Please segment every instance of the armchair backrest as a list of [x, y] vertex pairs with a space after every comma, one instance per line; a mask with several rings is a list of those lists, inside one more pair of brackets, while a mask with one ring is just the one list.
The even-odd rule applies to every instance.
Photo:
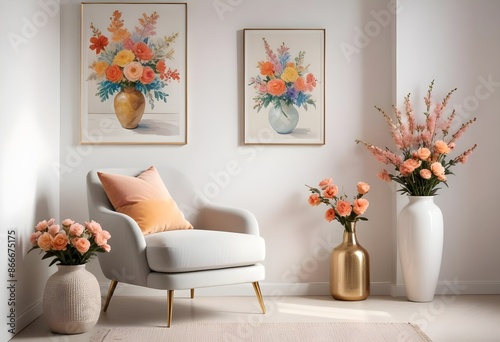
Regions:
[[[146, 256], [146, 244], [140, 228], [135, 221], [126, 215], [116, 212], [109, 201], [100, 181], [97, 172], [116, 174], [121, 174], [135, 177], [145, 170], [140, 168], [104, 168], [91, 170], [87, 176], [87, 196], [90, 219], [97, 221], [107, 230], [111, 233], [110, 245], [112, 249], [110, 253], [99, 253], [98, 257], [101, 268], [105, 276], [109, 279], [137, 285], [145, 286], [147, 282], [147, 277], [150, 272]], [[208, 201], [180, 171], [166, 167], [156, 167], [164, 183], [188, 221], [197, 226], [199, 209], [205, 205]]]
[[[176, 202], [180, 209], [184, 214], [187, 220], [194, 224], [198, 217], [198, 212], [201, 207], [205, 206], [208, 202], [207, 198], [201, 193], [187, 177], [178, 170], [168, 167], [156, 167], [156, 168], [169, 192]], [[92, 189], [91, 194], [93, 201], [96, 205], [101, 205], [113, 209], [105, 193], [97, 174], [98, 171], [107, 173], [120, 174], [136, 177], [147, 168], [103, 168], [101, 169], [95, 169], [91, 171], [91, 177], [87, 188]]]

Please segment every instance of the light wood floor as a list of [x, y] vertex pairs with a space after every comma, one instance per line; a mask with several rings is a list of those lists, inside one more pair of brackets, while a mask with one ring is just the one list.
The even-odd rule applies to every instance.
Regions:
[[[352, 302], [336, 301], [327, 296], [295, 297], [264, 297], [268, 313], [261, 315], [257, 300], [253, 297], [196, 297], [192, 299], [182, 296], [175, 296], [172, 324], [192, 322], [236, 322], [252, 324], [263, 322], [360, 321], [391, 322], [416, 322], [434, 342], [500, 342], [500, 295], [461, 295], [459, 296], [436, 296], [432, 303], [412, 303], [401, 297], [370, 296], [366, 301]], [[112, 299], [108, 312], [101, 314], [99, 321], [92, 331], [77, 335], [57, 335], [50, 332], [41, 316], [10, 341], [19, 342], [47, 341], [54, 342], [87, 342], [98, 329], [105, 327], [134, 326], [166, 326], [166, 297], [131, 297], [117, 296]]]

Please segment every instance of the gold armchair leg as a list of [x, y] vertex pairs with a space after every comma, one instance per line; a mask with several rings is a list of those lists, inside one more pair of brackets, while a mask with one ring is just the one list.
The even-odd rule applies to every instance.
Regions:
[[168, 310], [167, 325], [168, 329], [170, 327], [172, 318], [173, 304], [174, 290], [168, 290]]
[[193, 299], [194, 297], [194, 293], [195, 291], [193, 287], [191, 290], [190, 288], [190, 298]]
[[105, 302], [104, 306], [103, 311], [106, 312], [110, 302], [112, 296], [118, 283], [118, 281], [114, 280], [112, 280], [110, 284]]
[[260, 286], [258, 282], [253, 282], [252, 284], [257, 297], [262, 311], [262, 313], [266, 314], [266, 310], [262, 295], [260, 288]]

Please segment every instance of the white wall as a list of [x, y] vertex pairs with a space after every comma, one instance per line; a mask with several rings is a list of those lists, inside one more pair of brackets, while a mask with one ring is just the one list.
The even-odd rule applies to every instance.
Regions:
[[[60, 130], [59, 121], [59, 75], [59, 21], [58, 6], [43, 9], [36, 0], [27, 0], [19, 2], [1, 2], [0, 7], [0, 43], [2, 74], [0, 85], [1, 94], [0, 133], [2, 140], [0, 147], [0, 243], [0, 299], [0, 340], [5, 341], [11, 337], [13, 331], [18, 332], [41, 313], [41, 298], [45, 282], [51, 270], [37, 253], [26, 255], [29, 248], [29, 236], [38, 220], [52, 217], [59, 219], [59, 181], [57, 173], [51, 168], [59, 159]], [[14, 238], [16, 242], [15, 257], [8, 245]], [[15, 259], [15, 273], [10, 276], [10, 259]], [[15, 322], [10, 319], [15, 314]]]
[[[376, 164], [353, 140], [361, 137], [373, 140], [384, 125], [373, 109], [373, 104], [389, 106], [391, 102], [391, 29], [387, 23], [384, 27], [377, 23], [370, 11], [387, 9], [387, 1], [309, 1], [306, 6], [303, 1], [241, 1], [230, 10], [219, 14], [213, 6], [221, 1], [188, 1], [188, 144], [184, 146], [109, 146], [103, 145], [79, 146], [79, 71], [78, 67], [79, 53], [79, 2], [62, 4], [61, 43], [64, 47], [61, 60], [62, 81], [61, 94], [61, 163], [71, 169], [61, 175], [61, 214], [81, 221], [87, 219], [85, 184], [85, 174], [93, 167], [127, 166], [174, 165], [189, 175], [201, 190], [218, 202], [248, 208], [256, 214], [267, 244], [266, 280], [262, 285], [265, 294], [278, 287], [286, 293], [306, 293], [312, 291], [327, 294], [328, 262], [324, 257], [341, 240], [342, 228], [338, 223], [328, 224], [323, 218], [324, 208], [310, 208], [307, 203], [308, 191], [304, 184], [316, 185], [324, 177], [332, 177], [353, 196], [358, 180], [365, 180], [374, 186], [370, 196], [369, 222], [359, 225], [359, 239], [370, 252], [372, 265], [372, 281], [388, 288], [391, 281], [391, 193], [386, 185], [377, 180], [373, 169]], [[241, 146], [242, 109], [242, 28], [326, 28], [327, 35], [326, 68], [326, 146]], [[219, 187], [219, 194], [207, 193], [206, 188], [231, 160], [240, 163], [241, 172]], [[341, 49], [345, 45], [360, 45], [355, 39], [359, 28], [364, 31], [367, 22], [374, 23], [380, 31], [354, 53], [345, 56]], [[91, 267], [99, 275], [98, 267], [95, 262]], [[316, 290], [308, 285], [319, 285]], [[298, 282], [304, 286], [293, 286]]]
[[[82, 221], [88, 219], [86, 207], [85, 174], [94, 167], [174, 165], [187, 174], [213, 201], [248, 208], [256, 214], [267, 243], [266, 279], [262, 284], [264, 295], [279, 290], [287, 294], [327, 294], [328, 264], [324, 254], [341, 241], [342, 227], [337, 223], [327, 223], [323, 218], [323, 209], [309, 207], [307, 203], [308, 192], [304, 184], [312, 185], [326, 177], [331, 177], [351, 195], [358, 180], [371, 183], [369, 221], [359, 226], [359, 240], [370, 251], [372, 289], [374, 294], [387, 294], [398, 281], [395, 236], [396, 201], [402, 202], [392, 187], [378, 180], [376, 174], [382, 166], [353, 141], [358, 137], [385, 146], [391, 144], [384, 121], [373, 106], [388, 108], [405, 93], [417, 88], [423, 91], [430, 80], [436, 78], [436, 91], [443, 93], [453, 86], [461, 87], [454, 100], [459, 101], [474, 93], [479, 76], [497, 75], [498, 45], [494, 10], [500, 8], [495, 2], [439, 1], [402, 2], [398, 6], [398, 23], [396, 28], [392, 1], [313, 0], [306, 3], [298, 0], [254, 1], [188, 1], [188, 144], [184, 146], [79, 145], [80, 113], [79, 29], [80, 2], [68, 1], [61, 5], [61, 113], [61, 163], [64, 169], [61, 179], [61, 215]], [[326, 146], [242, 146], [242, 28], [327, 28], [326, 70]], [[498, 232], [493, 229], [493, 204], [487, 179], [493, 179], [494, 169], [481, 168], [481, 178], [473, 176], [480, 165], [489, 165], [485, 148], [495, 142], [485, 143], [498, 120], [493, 109], [499, 98], [494, 95], [480, 102], [478, 110], [485, 113], [460, 143], [477, 142], [481, 146], [468, 165], [457, 167], [457, 176], [450, 180], [450, 189], [443, 189], [438, 201], [446, 218], [446, 238], [441, 281], [466, 281], [464, 292], [499, 292], [499, 275], [495, 268], [499, 252], [493, 249], [494, 241], [498, 241]], [[241, 172], [219, 187], [219, 194], [207, 193], [205, 189], [233, 160], [240, 164]], [[89, 265], [103, 285], [107, 283], [100, 272], [97, 261]], [[226, 4], [227, 11], [222, 12], [213, 5]], [[470, 16], [471, 10], [485, 12]], [[466, 247], [475, 253], [462, 253]]]

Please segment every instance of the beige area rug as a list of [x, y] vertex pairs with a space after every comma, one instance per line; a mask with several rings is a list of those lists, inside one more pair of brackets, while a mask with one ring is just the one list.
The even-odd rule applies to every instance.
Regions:
[[233, 323], [207, 323], [173, 324], [171, 328], [153, 327], [134, 327], [102, 328], [92, 337], [91, 342], [145, 342], [168, 341], [191, 342], [201, 341], [206, 342], [279, 342], [283, 341], [292, 342], [315, 341], [313, 342], [330, 341], [388, 342], [427, 342], [431, 341], [418, 327], [409, 323], [342, 322], [333, 323], [257, 323], [253, 324]]

